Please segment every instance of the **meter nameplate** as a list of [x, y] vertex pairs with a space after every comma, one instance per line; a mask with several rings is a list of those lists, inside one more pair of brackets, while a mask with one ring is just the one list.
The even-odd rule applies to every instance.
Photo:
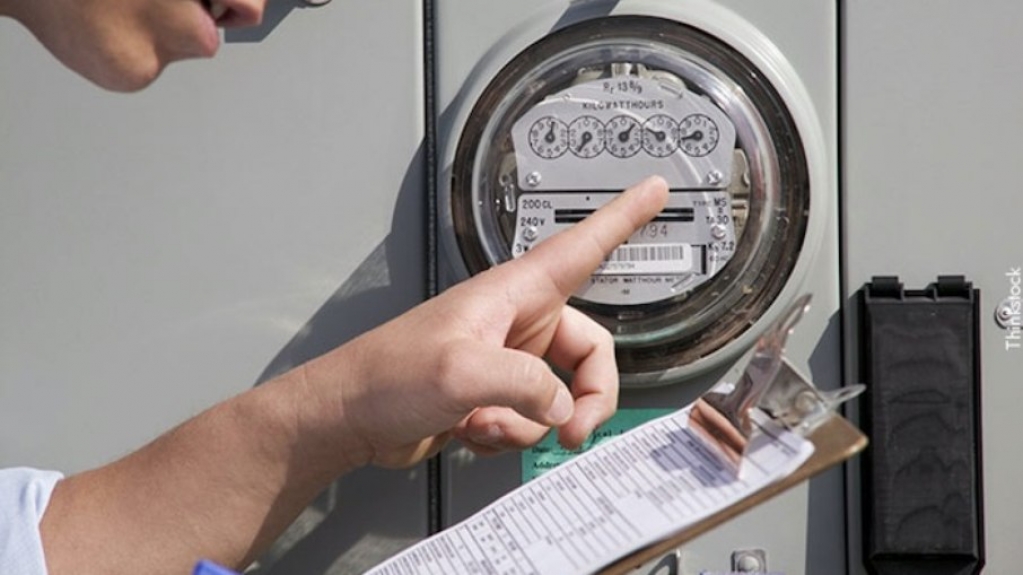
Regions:
[[[575, 295], [590, 302], [617, 305], [634, 305], [651, 303], [683, 294], [713, 277], [731, 258], [735, 250], [735, 232], [729, 195], [726, 191], [703, 191], [699, 192], [672, 192], [664, 210], [650, 222], [638, 230], [621, 246], [614, 250]], [[543, 240], [580, 221], [617, 196], [618, 192], [548, 192], [519, 195], [515, 233], [511, 249], [513, 256], [518, 257]]]
[[523, 190], [620, 190], [652, 174], [663, 175], [672, 189], [725, 189], [731, 180], [736, 131], [730, 119], [706, 98], [688, 91], [680, 84], [635, 76], [621, 76], [581, 83], [547, 97], [517, 120], [511, 130], [516, 159], [518, 185]]

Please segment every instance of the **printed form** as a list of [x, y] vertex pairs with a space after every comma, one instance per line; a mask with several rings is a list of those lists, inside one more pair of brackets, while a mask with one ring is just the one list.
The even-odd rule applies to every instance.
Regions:
[[638, 427], [571, 460], [511, 492], [464, 521], [413, 546], [369, 571], [368, 575], [567, 575], [592, 573], [626, 555], [665, 538], [745, 498], [796, 470], [813, 453], [813, 443], [761, 417], [738, 477], [724, 458], [690, 428], [688, 407]]

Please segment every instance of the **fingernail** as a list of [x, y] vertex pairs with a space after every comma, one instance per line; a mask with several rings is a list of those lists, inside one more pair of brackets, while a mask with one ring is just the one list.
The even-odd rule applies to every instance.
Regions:
[[668, 184], [665, 178], [656, 174], [651, 176], [647, 177], [643, 183], [650, 186], [657, 186], [667, 188]]
[[567, 388], [561, 387], [557, 392], [554, 400], [547, 413], [548, 418], [553, 424], [558, 425], [562, 424], [568, 421], [573, 413], [574, 405], [573, 399]]
[[484, 433], [476, 433], [471, 435], [472, 441], [484, 445], [495, 445], [503, 441], [504, 435], [499, 425], [492, 424], [488, 425]]

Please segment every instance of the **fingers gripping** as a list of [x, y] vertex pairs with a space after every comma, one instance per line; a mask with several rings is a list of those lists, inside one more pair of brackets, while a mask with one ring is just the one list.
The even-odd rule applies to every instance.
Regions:
[[560, 322], [549, 351], [551, 361], [563, 369], [573, 372], [572, 389], [575, 402], [573, 417], [559, 429], [559, 440], [567, 447], [577, 447], [601, 424], [613, 415], [617, 407], [619, 387], [619, 378], [615, 359], [613, 338], [607, 330], [578, 310], [566, 306], [563, 310]]
[[476, 410], [456, 431], [456, 437], [469, 448], [481, 454], [489, 454], [508, 449], [524, 449], [536, 444], [546, 435], [550, 428], [546, 425], [538, 423], [523, 416], [511, 408], [501, 407], [486, 407]]
[[[611, 334], [575, 308], [564, 307], [547, 356], [555, 365], [573, 373], [572, 392], [574, 397], [572, 417], [559, 424], [552, 418], [546, 420], [538, 416], [549, 400], [539, 399], [539, 403], [524, 407], [521, 401], [517, 405], [510, 402], [502, 403], [516, 407], [517, 413], [507, 408], [495, 407], [492, 399], [466, 419], [458, 435], [461, 440], [478, 453], [493, 453], [503, 449], [525, 448], [541, 439], [550, 425], [559, 425], [559, 440], [568, 448], [578, 447], [596, 428], [613, 414], [617, 406], [618, 392], [618, 378]], [[530, 383], [542, 379], [564, 389], [543, 363], [527, 355], [528, 362], [519, 369], [542, 369], [542, 377], [537, 373], [518, 377], [527, 394], [542, 398], [547, 397], [549, 390], [546, 383]], [[518, 394], [517, 390], [507, 389], [501, 393]], [[519, 361], [519, 354], [510, 361]], [[526, 403], [538, 401], [533, 398]]]

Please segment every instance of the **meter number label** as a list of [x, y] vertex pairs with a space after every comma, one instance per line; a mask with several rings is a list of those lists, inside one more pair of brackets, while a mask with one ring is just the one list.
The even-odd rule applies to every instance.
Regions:
[[685, 244], [629, 244], [620, 246], [613, 251], [608, 256], [594, 272], [594, 275], [662, 274], [677, 274], [691, 272], [694, 267], [694, 259], [692, 253], [692, 246]]

